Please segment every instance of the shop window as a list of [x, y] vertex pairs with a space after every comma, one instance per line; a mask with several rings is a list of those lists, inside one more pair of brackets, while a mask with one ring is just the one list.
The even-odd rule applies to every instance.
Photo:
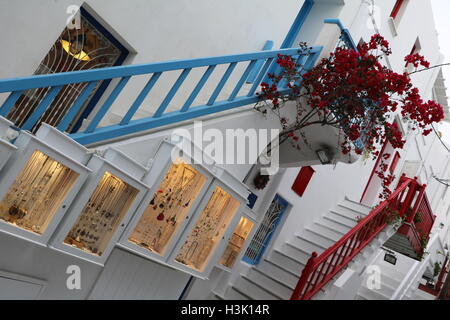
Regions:
[[309, 166], [305, 167], [302, 167], [294, 182], [292, 186], [292, 190], [300, 196], [303, 196], [304, 193], [314, 173], [315, 172], [313, 168]]
[[63, 242], [89, 253], [100, 256], [105, 250], [128, 210], [138, 193], [138, 190], [109, 172], [105, 172], [101, 180], [83, 209], [76, 222]]
[[129, 240], [141, 247], [147, 249], [160, 255], [164, 255], [169, 244], [184, 220], [206, 182], [207, 178], [194, 168], [183, 162], [179, 161], [172, 165], [154, 195], [132, 234], [130, 235]]
[[220, 187], [216, 187], [212, 195], [197, 221], [194, 227], [179, 251], [175, 260], [197, 271], [203, 272], [208, 264], [216, 248], [219, 244], [236, 212], [240, 206], [240, 202], [230, 194]]
[[254, 225], [254, 223], [245, 217], [241, 217], [241, 218], [231, 237], [223, 254], [220, 260], [220, 264], [228, 268], [232, 268], [244, 245]]
[[[77, 17], [78, 23], [66, 27], [55, 42], [39, 65], [34, 74], [38, 75], [86, 70], [115, 66], [122, 64], [129, 52], [126, 48], [122, 45], [82, 7]], [[65, 85], [31, 131], [35, 132], [43, 122], [56, 127], [88, 83]], [[51, 88], [40, 88], [25, 90], [6, 117], [19, 127], [23, 126], [27, 119], [31, 116]], [[86, 117], [108, 85], [110, 81], [100, 81], [82, 107], [79, 113], [69, 127], [68, 131], [74, 130], [82, 119]]]
[[43, 153], [37, 150], [33, 154], [0, 203], [0, 219], [16, 226], [22, 229], [39, 234], [43, 234], [76, 180], [79, 174]]

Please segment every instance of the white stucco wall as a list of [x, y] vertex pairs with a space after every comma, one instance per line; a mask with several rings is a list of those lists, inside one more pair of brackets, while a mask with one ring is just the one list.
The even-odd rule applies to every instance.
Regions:
[[[274, 40], [276, 49], [280, 45], [303, 2], [298, 0], [283, 1], [283, 6], [279, 6], [268, 0], [225, 1], [211, 0], [148, 1], [140, 0], [125, 2], [117, 0], [87, 0], [88, 9], [100, 18], [108, 29], [120, 39], [133, 53], [127, 63], [140, 63], [228, 54], [260, 50], [267, 40]], [[78, 0], [34, 0], [0, 0], [0, 20], [9, 32], [0, 32], [0, 41], [9, 44], [8, 50], [0, 50], [0, 78], [31, 75], [64, 27], [67, 18], [66, 9], [69, 5], [84, 3]], [[316, 171], [303, 197], [299, 197], [290, 188], [300, 168], [287, 169], [281, 179], [259, 194], [261, 203], [257, 213], [261, 216], [276, 191], [291, 204], [290, 212], [272, 245], [279, 246], [304, 226], [327, 211], [346, 196], [359, 202], [374, 164], [372, 160], [353, 163], [313, 167]], [[48, 290], [42, 298], [86, 298], [101, 271], [100, 267], [0, 234], [0, 270], [19, 273], [48, 281]], [[382, 10], [378, 27], [391, 44], [394, 53], [389, 60], [394, 70], [401, 72], [404, 66], [403, 56], [409, 53], [418, 35], [423, 53], [434, 65], [441, 60], [433, 23], [419, 24], [416, 20], [433, 21], [428, 1], [410, 0], [397, 30], [398, 36], [393, 35], [387, 18], [395, 0], [379, 0], [374, 3]], [[316, 29], [324, 18], [339, 17], [350, 30], [356, 42], [361, 38], [368, 39], [374, 32], [368, 19], [368, 8], [358, 0], [346, 0], [344, 8], [341, 1], [320, 2], [313, 10], [298, 40], [308, 40], [312, 43], [330, 45], [336, 34], [330, 37], [331, 26]], [[432, 133], [428, 138], [411, 137], [397, 167], [397, 173], [401, 172], [405, 160], [424, 160], [418, 175], [423, 183], [429, 184], [429, 193], [443, 190], [428, 171], [450, 175], [445, 166], [447, 154]], [[155, 273], [162, 279], [172, 277], [172, 272], [160, 265], [122, 252], [116, 249], [104, 269], [108, 271], [99, 278], [93, 297], [116, 297], [104, 292], [117, 290], [117, 298], [127, 294], [120, 288], [136, 280], [125, 277], [110, 284], [108, 279], [113, 279], [113, 274], [126, 270], [125, 266], [137, 270], [147, 264], [152, 271], [142, 277], [153, 277]], [[170, 134], [172, 128], [155, 133], [111, 144], [143, 164], [147, 164], [161, 139]], [[265, 128], [276, 127], [276, 122], [267, 120], [249, 110], [209, 121], [206, 126], [223, 131], [228, 128]], [[82, 291], [68, 291], [65, 287], [65, 268], [70, 264], [80, 264], [87, 275]], [[140, 78], [131, 81], [113, 107], [115, 113], [123, 114], [146, 79]], [[155, 285], [154, 290], [160, 291], [160, 296], [150, 290], [143, 298], [154, 297], [177, 298], [188, 277], [178, 272], [179, 281], [166, 286]], [[156, 107], [176, 75], [162, 79], [162, 87], [144, 102], [143, 108], [149, 111]], [[434, 73], [429, 72], [413, 76], [413, 80], [424, 96], [430, 96]], [[249, 169], [250, 165], [226, 165], [226, 169], [242, 181]], [[447, 214], [448, 204], [432, 199], [438, 215]], [[195, 82], [187, 81], [174, 104], [194, 86]], [[193, 77], [201, 75], [194, 71]]]

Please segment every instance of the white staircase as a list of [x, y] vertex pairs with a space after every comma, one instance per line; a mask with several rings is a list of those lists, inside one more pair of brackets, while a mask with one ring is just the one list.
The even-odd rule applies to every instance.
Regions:
[[364, 279], [361, 287], [359, 290], [355, 300], [390, 300], [393, 295], [401, 283], [401, 282], [405, 275], [394, 269], [394, 268], [383, 266], [379, 268], [381, 272], [380, 279], [380, 286], [376, 288], [368, 288], [367, 278]]
[[[292, 237], [279, 248], [274, 249], [262, 259], [257, 266], [252, 266], [246, 273], [241, 273], [237, 279], [228, 285], [223, 296], [218, 296], [219, 299], [234, 300], [280, 300], [289, 299], [297, 283], [301, 273], [313, 251], [319, 254], [331, 246], [357, 224], [357, 217], [364, 217], [371, 212], [371, 208], [345, 198], [344, 201], [308, 226], [298, 234]], [[326, 292], [326, 288], [313, 297], [318, 298]]]

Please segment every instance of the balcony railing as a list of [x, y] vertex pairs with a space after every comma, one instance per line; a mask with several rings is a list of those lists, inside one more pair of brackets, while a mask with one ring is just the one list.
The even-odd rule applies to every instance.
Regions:
[[[47, 93], [22, 126], [22, 130], [31, 130], [39, 121], [60, 91], [63, 86], [70, 84], [87, 83], [81, 94], [68, 109], [57, 126], [58, 130], [65, 131], [79, 112], [91, 92], [96, 86], [99, 81], [116, 79], [120, 80], [96, 112], [85, 130], [71, 135], [77, 141], [83, 144], [90, 144], [112, 139], [166, 125], [199, 117], [255, 103], [259, 100], [256, 91], [270, 68], [275, 65], [278, 54], [289, 55], [295, 59], [299, 69], [307, 70], [313, 66], [323, 47], [314, 47], [307, 50], [296, 48], [273, 50], [233, 55], [165, 62], [104, 68], [100, 69], [34, 76], [24, 78], [0, 80], [0, 93], [10, 92], [9, 96], [0, 108], [0, 116], [6, 117], [23, 92], [30, 89], [45, 88]], [[148, 76], [147, 82], [138, 95], [131, 101], [127, 111], [118, 124], [101, 127], [98, 126], [131, 78], [140, 75]], [[152, 90], [158, 89], [158, 80], [162, 74], [169, 71], [179, 71], [178, 77], [154, 113], [150, 116], [134, 120], [133, 118], [143, 102]], [[196, 68], [206, 69], [192, 91], [181, 104], [178, 111], [167, 112], [166, 110], [183, 83], [188, 80], [189, 73]], [[205, 95], [210, 98], [204, 104], [193, 106], [194, 101], [218, 65], [226, 65], [226, 71], [221, 75], [220, 80], [213, 90]], [[239, 79], [230, 94], [224, 99], [217, 101], [219, 96], [239, 62], [247, 65], [238, 77]], [[256, 72], [257, 76], [249, 90], [242, 95], [238, 95], [250, 74]]]
[[314, 252], [310, 258], [302, 271], [301, 276], [291, 297], [291, 300], [307, 300], [311, 298], [333, 278], [337, 274], [377, 236], [395, 217], [394, 213], [398, 213], [398, 217], [405, 217], [410, 209], [419, 207], [419, 203], [415, 202], [413, 207], [412, 204], [418, 192], [424, 194], [424, 186], [420, 186], [415, 179], [412, 179], [401, 176], [398, 188], [384, 201], [379, 205], [344, 236], [332, 246], [319, 255]]
[[386, 247], [415, 259], [421, 260], [426, 246], [429, 240], [429, 236], [435, 220], [435, 216], [432, 211], [429, 201], [425, 192], [425, 186], [421, 186], [418, 190], [417, 200], [416, 198], [415, 206], [409, 209], [405, 217], [405, 223], [402, 225], [394, 236], [386, 242]]

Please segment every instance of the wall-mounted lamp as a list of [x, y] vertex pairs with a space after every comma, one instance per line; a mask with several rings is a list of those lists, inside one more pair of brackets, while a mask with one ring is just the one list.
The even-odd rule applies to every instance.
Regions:
[[384, 257], [384, 261], [385, 261], [391, 264], [395, 265], [397, 260], [397, 258], [393, 252], [386, 252]]
[[331, 160], [328, 154], [327, 150], [323, 149], [318, 149], [320, 150], [316, 150], [316, 153], [319, 159], [322, 164], [327, 164], [331, 163]]

